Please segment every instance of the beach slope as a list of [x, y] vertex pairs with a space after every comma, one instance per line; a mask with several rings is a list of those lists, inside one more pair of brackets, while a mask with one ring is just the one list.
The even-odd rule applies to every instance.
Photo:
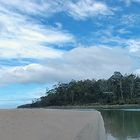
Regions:
[[65, 110], [58, 110], [36, 109], [14, 109], [12, 110], [0, 110], [0, 139], [3, 140], [105, 140], [105, 133], [103, 121], [101, 115], [98, 111], [87, 111]]

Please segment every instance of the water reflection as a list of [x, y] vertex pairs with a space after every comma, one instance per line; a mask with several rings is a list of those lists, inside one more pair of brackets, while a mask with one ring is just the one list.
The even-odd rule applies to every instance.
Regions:
[[140, 111], [136, 110], [102, 110], [101, 112], [104, 120], [106, 131], [108, 134], [110, 140], [140, 140]]

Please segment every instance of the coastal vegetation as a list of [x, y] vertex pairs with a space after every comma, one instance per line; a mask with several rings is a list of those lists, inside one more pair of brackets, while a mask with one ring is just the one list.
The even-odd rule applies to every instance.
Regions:
[[27, 104], [19, 106], [19, 108], [30, 108], [39, 107], [60, 106], [66, 106], [87, 105], [112, 105], [121, 104], [119, 105], [128, 104], [140, 104], [140, 77], [136, 75], [132, 74], [127, 74], [123, 75], [119, 72], [114, 72], [114, 74], [108, 79], [104, 79], [94, 80], [96, 79], [88, 80], [90, 79], [77, 81], [73, 80], [71, 82], [67, 83], [59, 83], [55, 85], [53, 89], [49, 90], [46, 91], [46, 95], [35, 100], [30, 104]]

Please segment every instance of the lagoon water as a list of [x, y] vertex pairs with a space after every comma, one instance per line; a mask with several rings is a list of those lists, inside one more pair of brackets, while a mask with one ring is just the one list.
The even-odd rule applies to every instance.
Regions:
[[140, 140], [140, 109], [118, 109], [116, 110], [101, 110], [102, 118], [103, 116], [106, 131], [107, 135], [107, 140]]

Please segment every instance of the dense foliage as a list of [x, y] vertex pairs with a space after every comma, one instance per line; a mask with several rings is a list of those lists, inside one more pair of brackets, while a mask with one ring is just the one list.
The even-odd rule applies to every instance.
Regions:
[[132, 74], [123, 76], [120, 72], [114, 72], [114, 73], [109, 79], [105, 80], [106, 79], [94, 80], [86, 80], [76, 81], [72, 80], [71, 82], [67, 83], [58, 83], [60, 84], [54, 86], [54, 88], [46, 92], [46, 96], [41, 97], [41, 98], [34, 101], [30, 104], [23, 105], [18, 107], [41, 107], [52, 106], [73, 105], [80, 105], [101, 104], [113, 104], [136, 103], [140, 103], [140, 77], [137, 76]]

